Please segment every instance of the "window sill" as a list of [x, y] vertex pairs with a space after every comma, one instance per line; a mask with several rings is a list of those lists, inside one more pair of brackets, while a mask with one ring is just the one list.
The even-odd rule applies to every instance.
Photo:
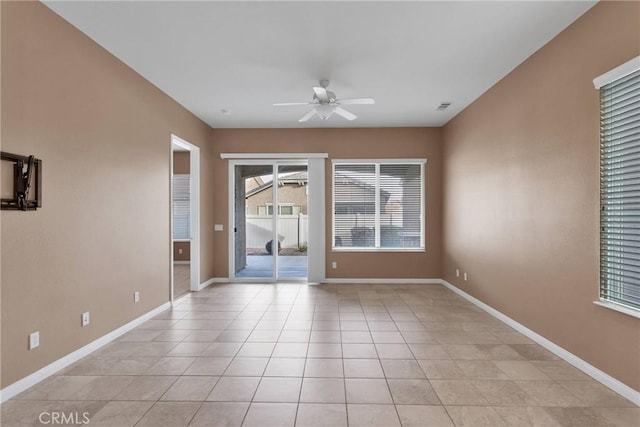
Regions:
[[640, 310], [633, 309], [622, 305], [611, 302], [606, 300], [601, 299], [593, 302], [594, 304], [609, 309], [620, 312], [627, 315], [640, 319]]
[[191, 242], [191, 239], [174, 239], [173, 241], [174, 243], [185, 242]]
[[334, 247], [331, 252], [356, 252], [360, 253], [375, 252], [404, 252], [409, 253], [422, 252], [426, 252], [426, 248], [386, 248], [382, 247], [378, 248], [354, 248]]

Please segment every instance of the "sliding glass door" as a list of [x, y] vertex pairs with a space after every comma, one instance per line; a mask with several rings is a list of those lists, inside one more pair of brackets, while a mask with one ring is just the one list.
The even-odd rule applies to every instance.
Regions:
[[308, 272], [307, 252], [308, 244], [308, 214], [307, 210], [308, 202], [308, 177], [306, 164], [284, 163], [277, 163], [277, 189], [276, 193], [277, 203], [277, 234], [280, 247], [277, 259], [277, 278], [307, 278]]
[[232, 254], [235, 278], [257, 280], [300, 279], [305, 280], [308, 274], [307, 251], [307, 238], [308, 232], [307, 209], [308, 180], [306, 162], [247, 161], [233, 163], [233, 181], [230, 189], [233, 195], [233, 215], [234, 221]]

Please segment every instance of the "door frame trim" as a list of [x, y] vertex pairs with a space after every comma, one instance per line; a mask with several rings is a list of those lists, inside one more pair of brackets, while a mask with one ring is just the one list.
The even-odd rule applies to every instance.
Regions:
[[190, 291], [195, 292], [200, 291], [200, 151], [199, 147], [190, 143], [174, 134], [171, 134], [170, 143], [170, 191], [169, 195], [170, 227], [170, 290], [171, 304], [174, 300], [174, 286], [173, 223], [173, 210], [172, 206], [173, 188], [173, 146], [179, 147], [189, 152], [190, 156], [190, 191], [191, 195], [190, 200], [191, 228], [190, 251]]
[[312, 158], [328, 158], [328, 153], [220, 153], [220, 159], [242, 159], [279, 160], [306, 160]]

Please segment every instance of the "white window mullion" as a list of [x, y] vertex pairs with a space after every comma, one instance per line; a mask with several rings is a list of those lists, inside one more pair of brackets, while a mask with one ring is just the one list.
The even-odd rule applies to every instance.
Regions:
[[380, 164], [376, 162], [375, 167], [375, 242], [374, 246], [378, 249], [381, 245], [380, 236], [380, 213], [381, 209], [380, 192]]
[[279, 177], [278, 179], [279, 170], [278, 164], [274, 162], [272, 165], [272, 193], [273, 201], [272, 199], [273, 206], [272, 227], [273, 231], [272, 238], [271, 253], [273, 257], [273, 275], [272, 277], [275, 281], [278, 277], [279, 252], [280, 244], [278, 237], [278, 218], [279, 216], [277, 206], [278, 208], [278, 185]]
[[338, 246], [336, 235], [336, 176], [336, 164], [332, 162], [332, 173], [331, 177], [332, 181], [332, 233], [331, 235], [332, 237], [331, 248]]
[[425, 164], [421, 162], [420, 169], [420, 194], [422, 195], [422, 199], [420, 205], [420, 246], [424, 248], [425, 246], [425, 229], [426, 219], [425, 206], [426, 202], [425, 183]]

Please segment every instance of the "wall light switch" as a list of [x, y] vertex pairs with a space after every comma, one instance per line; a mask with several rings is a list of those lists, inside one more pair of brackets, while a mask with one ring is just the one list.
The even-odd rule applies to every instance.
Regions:
[[465, 271], [464, 276], [464, 281], [467, 281], [467, 274]]
[[224, 231], [224, 227], [223, 224], [215, 224], [214, 227], [214, 231]]
[[456, 269], [456, 277], [459, 277], [460, 275], [459, 269]]
[[334, 261], [332, 263], [332, 269], [337, 269], [337, 263], [338, 262]]
[[90, 321], [90, 317], [89, 312], [83, 312], [81, 318], [81, 324], [83, 327], [89, 325]]
[[139, 291], [135, 291], [134, 294], [134, 302], [137, 303], [140, 301], [140, 293]]
[[29, 350], [36, 348], [39, 346], [39, 331], [37, 331], [35, 332], [30, 334], [29, 337]]

